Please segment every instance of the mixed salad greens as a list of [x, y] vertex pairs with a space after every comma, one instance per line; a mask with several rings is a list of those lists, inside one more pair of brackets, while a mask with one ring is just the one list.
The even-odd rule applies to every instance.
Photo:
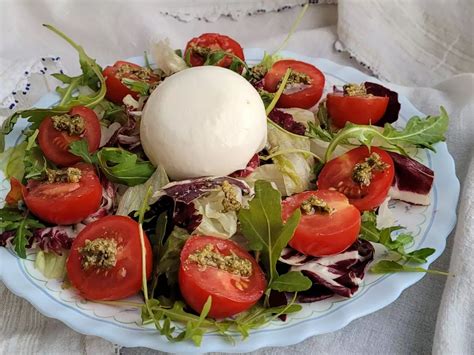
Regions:
[[[416, 204], [427, 204], [434, 177], [433, 171], [412, 158], [418, 149], [434, 149], [436, 143], [442, 141], [448, 125], [448, 116], [444, 109], [436, 116], [412, 117], [402, 129], [394, 126], [400, 107], [396, 93], [374, 82], [348, 84], [324, 96], [325, 75], [311, 64], [266, 54], [261, 62], [253, 66], [247, 65], [241, 46], [234, 40], [221, 34], [204, 34], [189, 41], [183, 53], [173, 50], [165, 40], [156, 44], [152, 52], [156, 66], [143, 66], [121, 60], [103, 69], [77, 44], [52, 26], [44, 25], [69, 43], [78, 53], [82, 74], [75, 76], [57, 73], [59, 102], [51, 108], [18, 111], [4, 121], [0, 132], [1, 168], [12, 185], [0, 214], [0, 246], [11, 247], [21, 259], [31, 252], [37, 252], [35, 266], [47, 277], [64, 279], [86, 299], [113, 304], [140, 307], [143, 324], [152, 324], [171, 341], [191, 340], [199, 346], [205, 332], [217, 332], [232, 341], [234, 331], [246, 338], [252, 329], [301, 310], [301, 303], [313, 302], [336, 295], [350, 298], [358, 289], [366, 273], [417, 272], [444, 273], [420, 267], [435, 250], [430, 248], [407, 251], [415, 239], [402, 226], [395, 226], [388, 207], [390, 197]], [[234, 71], [246, 78], [261, 95], [268, 117], [268, 137], [265, 149], [252, 158], [246, 168], [228, 175], [170, 182], [164, 168], [150, 163], [141, 146], [139, 128], [143, 108], [150, 93], [175, 72], [202, 65], [217, 65]], [[5, 138], [21, 118], [30, 122], [18, 144], [5, 150]], [[374, 262], [374, 243], [387, 249], [387, 259]], [[145, 300], [143, 304], [120, 300], [141, 291]]]

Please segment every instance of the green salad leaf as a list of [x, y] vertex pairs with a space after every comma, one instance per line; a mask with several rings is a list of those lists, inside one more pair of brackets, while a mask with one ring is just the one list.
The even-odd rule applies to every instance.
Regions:
[[279, 276], [270, 284], [271, 289], [282, 292], [296, 292], [308, 290], [312, 286], [312, 282], [309, 278], [305, 276], [299, 271], [291, 271], [287, 273]]
[[444, 272], [436, 270], [425, 269], [425, 268], [406, 265], [401, 264], [397, 262], [390, 260], [382, 260], [377, 263], [370, 268], [370, 271], [377, 274], [381, 274], [401, 272], [423, 272], [440, 275], [449, 276], [449, 273]]
[[41, 272], [45, 277], [52, 279], [58, 279], [63, 280], [66, 276], [66, 261], [69, 254], [65, 251], [60, 255], [53, 252], [46, 252], [41, 250], [36, 254], [35, 265], [34, 263], [35, 268]]
[[[242, 208], [239, 212], [239, 218], [242, 232], [248, 241], [249, 248], [260, 253], [260, 257], [267, 272], [269, 288], [271, 288], [274, 282], [278, 277], [278, 273], [276, 269], [276, 265], [282, 251], [286, 247], [294, 232], [297, 226], [301, 216], [299, 209], [284, 223], [282, 219], [281, 202], [281, 196], [279, 192], [273, 188], [270, 182], [261, 180], [255, 182], [255, 196], [249, 203], [249, 209]], [[297, 277], [293, 276], [287, 276], [282, 280], [288, 283], [295, 280], [294, 288], [300, 288], [302, 277]], [[291, 288], [288, 285], [284, 287]]]
[[85, 162], [97, 165], [109, 181], [122, 184], [129, 186], [133, 186], [145, 183], [152, 175], [156, 170], [154, 166], [148, 161], [141, 160], [137, 155], [121, 148], [107, 147], [102, 148], [94, 154], [89, 153], [87, 141], [83, 140], [79, 140], [70, 144], [69, 151], [73, 154], [81, 157]]
[[12, 243], [15, 251], [20, 258], [26, 258], [26, 248], [30, 239], [33, 235], [33, 231], [36, 229], [45, 227], [35, 218], [24, 212], [13, 208], [5, 207], [0, 210], [0, 233], [7, 232], [13, 232], [14, 235]]
[[449, 118], [445, 109], [441, 107], [439, 116], [429, 116], [424, 119], [417, 116], [412, 117], [407, 123], [405, 128], [398, 130], [388, 122], [381, 131], [378, 127], [372, 126], [351, 124], [349, 123], [334, 136], [326, 150], [325, 161], [330, 160], [333, 152], [338, 145], [346, 143], [350, 139], [356, 140], [361, 144], [368, 146], [374, 145], [377, 139], [385, 149], [392, 149], [397, 150], [406, 155], [405, 147], [413, 147], [426, 148], [434, 151], [434, 144], [445, 140], [444, 136], [448, 127]]
[[[391, 233], [404, 228], [400, 226], [395, 226], [378, 229], [376, 222], [376, 216], [374, 211], [365, 211], [361, 217], [361, 228], [359, 237], [368, 241], [381, 244], [394, 256], [400, 261], [422, 264], [427, 262], [427, 258], [435, 252], [435, 249], [431, 248], [423, 248], [410, 252], [406, 252], [405, 248], [412, 244], [415, 238], [409, 233], [400, 233], [393, 238]], [[384, 263], [389, 260], [383, 260], [382, 266], [378, 266], [382, 261], [379, 262], [372, 267], [371, 272], [374, 267], [377, 273], [382, 273], [382, 270], [386, 270], [386, 272], [397, 272], [395, 268], [391, 268], [396, 271], [388, 271], [392, 269], [384, 266], [393, 266], [396, 261], [390, 260], [393, 263]], [[412, 271], [420, 271], [422, 268], [415, 269], [409, 266], [398, 264], [404, 267], [405, 272], [413, 269]]]

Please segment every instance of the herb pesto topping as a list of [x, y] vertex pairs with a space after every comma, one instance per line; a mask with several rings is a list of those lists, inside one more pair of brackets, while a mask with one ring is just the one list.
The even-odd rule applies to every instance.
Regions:
[[63, 115], [56, 115], [51, 117], [52, 123], [53, 121], [53, 126], [56, 130], [69, 133], [67, 135], [80, 135], [84, 132], [85, 128], [85, 124], [84, 120], [81, 116], [77, 115], [61, 114]]
[[75, 183], [79, 182], [82, 176], [81, 170], [73, 167], [69, 167], [65, 169], [58, 169], [56, 170], [47, 168], [46, 171], [48, 183], [55, 183], [59, 182], [64, 183], [64, 182], [71, 183]]
[[333, 210], [325, 201], [315, 196], [311, 196], [301, 204], [300, 209], [303, 214], [308, 215], [312, 215], [317, 213], [322, 214], [330, 214], [334, 211]]
[[249, 260], [239, 257], [232, 250], [230, 255], [222, 255], [221, 253], [214, 251], [214, 247], [212, 244], [208, 244], [201, 250], [199, 250], [189, 255], [188, 260], [194, 262], [203, 267], [214, 267], [242, 277], [248, 277], [252, 275], [252, 264]]
[[122, 64], [124, 65], [119, 66], [116, 71], [116, 77], [120, 79], [126, 78], [140, 80], [149, 80], [153, 74], [152, 70], [148, 68], [144, 67], [138, 67], [127, 64]]
[[[310, 85], [313, 81], [311, 77], [308, 75], [304, 73], [299, 72], [292, 70], [289, 77], [285, 87], [285, 89], [288, 89], [297, 87], [301, 85]], [[277, 86], [277, 90], [280, 87], [282, 78]]]
[[373, 171], [377, 171], [381, 172], [388, 168], [390, 165], [382, 161], [380, 156], [377, 153], [373, 152], [369, 157], [365, 158], [365, 162], [355, 164], [352, 173], [352, 180], [362, 186], [369, 186], [373, 177]]
[[364, 83], [358, 84], [351, 83], [343, 86], [344, 94], [346, 96], [373, 96], [370, 94], [368, 94], [365, 86]]
[[88, 270], [92, 268], [105, 269], [109, 269], [115, 267], [117, 260], [116, 256], [117, 252], [117, 243], [115, 239], [97, 238], [92, 241], [90, 240], [85, 240], [85, 244], [83, 248], [79, 248], [79, 252], [82, 256], [81, 265], [84, 270]]
[[248, 75], [250, 83], [255, 83], [261, 80], [265, 76], [267, 72], [267, 68], [262, 64], [258, 64], [249, 69]]
[[237, 196], [235, 191], [232, 185], [226, 180], [225, 179], [222, 183], [221, 187], [223, 192], [224, 192], [224, 198], [222, 202], [223, 208], [223, 212], [225, 213], [231, 211], [236, 211], [240, 210], [241, 206], [241, 203], [237, 200]]

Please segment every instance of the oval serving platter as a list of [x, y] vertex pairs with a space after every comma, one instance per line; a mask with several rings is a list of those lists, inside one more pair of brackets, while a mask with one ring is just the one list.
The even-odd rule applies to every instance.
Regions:
[[[218, 334], [206, 334], [199, 349], [190, 342], [170, 343], [151, 326], [141, 326], [140, 309], [114, 306], [85, 301], [72, 289], [63, 289], [61, 282], [47, 279], [34, 268], [35, 253], [30, 252], [25, 260], [19, 259], [10, 249], [0, 248], [0, 279], [15, 294], [25, 299], [46, 316], [60, 320], [71, 328], [83, 334], [98, 336], [123, 346], [134, 347], [140, 346], [170, 352], [206, 352], [211, 351], [246, 352], [269, 346], [286, 346], [298, 343], [311, 336], [326, 333], [340, 329], [355, 319], [376, 311], [388, 305], [397, 299], [403, 290], [420, 280], [425, 273], [403, 273], [384, 275], [367, 274], [358, 292], [351, 298], [333, 297], [316, 303], [304, 304], [301, 312], [289, 316], [286, 322], [276, 320], [264, 328], [253, 331], [247, 339], [243, 341], [236, 333], [235, 342], [228, 342]], [[444, 251], [447, 237], [455, 225], [456, 219], [455, 213], [459, 195], [459, 182], [455, 174], [454, 162], [444, 142], [436, 145], [436, 153], [421, 149], [416, 156], [435, 172], [434, 186], [431, 195], [431, 206], [416, 206], [393, 200], [389, 205], [396, 219], [396, 223], [404, 226], [416, 237], [412, 248], [433, 247], [437, 251], [428, 258], [428, 263], [422, 266], [426, 268]], [[341, 85], [349, 82], [380, 81], [352, 68], [339, 65], [328, 60], [308, 57], [285, 51], [280, 55], [312, 63], [326, 75], [326, 91], [334, 85]], [[400, 95], [401, 109], [398, 125], [403, 125], [412, 116], [424, 116], [404, 97]], [[248, 63], [258, 63], [265, 52], [259, 49], [249, 49], [244, 52]], [[50, 107], [58, 101], [58, 95], [49, 92], [34, 107]], [[23, 120], [7, 139], [7, 146], [14, 145], [26, 124]], [[4, 198], [10, 185], [0, 172], [0, 200]], [[135, 57], [128, 60], [144, 66], [143, 57]], [[377, 251], [376, 257], [382, 252]], [[139, 301], [138, 295], [134, 301]]]

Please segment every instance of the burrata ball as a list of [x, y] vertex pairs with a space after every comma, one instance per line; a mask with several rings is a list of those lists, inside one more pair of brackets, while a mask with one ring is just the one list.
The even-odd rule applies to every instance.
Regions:
[[162, 166], [173, 181], [205, 176], [218, 176], [227, 175], [237, 170], [245, 168], [252, 156], [264, 148], [266, 142], [267, 130], [265, 107], [256, 89], [240, 75], [228, 69], [215, 66], [201, 66], [187, 69], [168, 77], [151, 94], [144, 108], [140, 129], [141, 140], [145, 153], [153, 164]]

